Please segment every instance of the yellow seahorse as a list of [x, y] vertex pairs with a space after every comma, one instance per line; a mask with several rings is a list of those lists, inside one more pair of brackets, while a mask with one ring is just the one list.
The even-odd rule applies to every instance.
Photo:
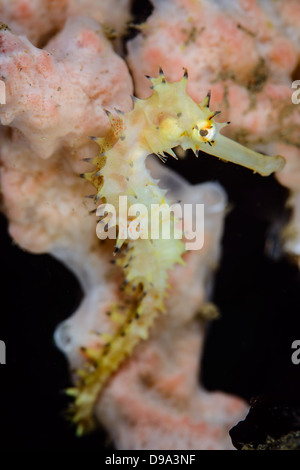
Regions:
[[[225, 160], [242, 165], [265, 176], [280, 170], [286, 161], [280, 156], [264, 156], [235, 142], [220, 134], [220, 130], [229, 123], [218, 123], [213, 118], [219, 113], [209, 110], [210, 92], [198, 106], [186, 93], [187, 75], [186, 69], [180, 82], [168, 83], [161, 69], [157, 78], [148, 77], [151, 81], [153, 92], [147, 100], [134, 99], [134, 108], [125, 114], [120, 111], [107, 112], [112, 127], [105, 138], [94, 138], [101, 148], [99, 156], [91, 161], [96, 167], [94, 172], [83, 174], [98, 189], [94, 200], [104, 204], [99, 223], [101, 227], [108, 226], [109, 220], [105, 214], [105, 204], [110, 204], [116, 208], [116, 226], [120, 225], [118, 205], [120, 196], [126, 196], [129, 208], [132, 204], [141, 203], [150, 210], [151, 204], [163, 204], [169, 202], [165, 199], [166, 191], [158, 187], [157, 182], [151, 176], [145, 165], [145, 159], [150, 154], [155, 154], [165, 161], [166, 153], [177, 158], [172, 148], [180, 146], [185, 150], [192, 149], [196, 155], [200, 150]], [[127, 298], [127, 307], [121, 311], [117, 305], [111, 307], [110, 315], [117, 327], [112, 335], [105, 335], [102, 348], [87, 348], [83, 349], [87, 364], [78, 372], [78, 380], [75, 387], [68, 390], [69, 394], [75, 397], [73, 408], [73, 420], [77, 425], [77, 433], [81, 434], [92, 427], [93, 405], [102, 388], [139, 341], [148, 338], [150, 328], [158, 314], [165, 312], [164, 300], [168, 290], [168, 271], [177, 263], [183, 263], [182, 255], [185, 251], [185, 245], [181, 239], [133, 239], [119, 234], [115, 246], [116, 263], [123, 269], [125, 279], [124, 286], [124, 294]], [[174, 229], [175, 220], [173, 216], [171, 223]]]

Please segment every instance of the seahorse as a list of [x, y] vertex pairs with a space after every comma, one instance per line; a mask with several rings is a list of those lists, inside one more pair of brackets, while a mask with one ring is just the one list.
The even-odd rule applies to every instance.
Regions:
[[[151, 204], [167, 204], [166, 194], [167, 190], [161, 189], [146, 168], [145, 161], [148, 154], [155, 154], [165, 162], [168, 154], [177, 159], [174, 147], [181, 146], [183, 150], [192, 149], [196, 156], [202, 151], [228, 161], [242, 165], [265, 176], [281, 169], [286, 161], [282, 156], [265, 156], [245, 147], [221, 134], [221, 129], [230, 123], [217, 123], [214, 118], [220, 113], [210, 110], [210, 91], [198, 105], [186, 92], [188, 76], [185, 69], [182, 79], [178, 82], [168, 83], [161, 69], [157, 78], [147, 77], [151, 81], [152, 95], [144, 101], [133, 97], [134, 107], [128, 114], [118, 110], [106, 111], [112, 127], [104, 138], [93, 138], [100, 147], [100, 154], [90, 161], [95, 165], [95, 170], [82, 175], [96, 187], [95, 203], [101, 204], [102, 212], [98, 213], [101, 230], [109, 225], [109, 219], [104, 207], [109, 204], [116, 208], [116, 227], [120, 226], [118, 205], [120, 196], [126, 196], [129, 208], [132, 204], [141, 203], [150, 211]], [[120, 236], [119, 230], [114, 252], [116, 264], [123, 269], [124, 277], [124, 296], [127, 306], [113, 305], [109, 313], [116, 327], [112, 334], [103, 336], [103, 346], [96, 348], [87, 347], [82, 349], [87, 363], [77, 372], [78, 380], [74, 387], [67, 392], [75, 398], [72, 406], [73, 420], [77, 425], [77, 431], [79, 435], [93, 427], [93, 404], [108, 380], [130, 354], [139, 342], [148, 338], [150, 330], [157, 316], [165, 311], [165, 298], [168, 293], [168, 271], [178, 263], [184, 264], [182, 256], [186, 250], [182, 239], [174, 237], [168, 240], [160, 238], [138, 238], [134, 240], [124, 234]], [[177, 223], [174, 215], [171, 219], [172, 229]]]

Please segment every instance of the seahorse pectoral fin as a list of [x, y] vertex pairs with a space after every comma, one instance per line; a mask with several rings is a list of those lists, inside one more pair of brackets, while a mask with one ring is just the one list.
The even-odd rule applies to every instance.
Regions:
[[201, 150], [205, 152], [218, 157], [224, 160], [232, 162], [248, 168], [258, 173], [263, 176], [268, 176], [272, 173], [282, 170], [285, 164], [285, 158], [279, 155], [275, 156], [266, 156], [246, 147], [220, 134], [218, 134], [215, 138], [213, 145], [209, 146], [205, 144], [205, 147], [201, 146]]

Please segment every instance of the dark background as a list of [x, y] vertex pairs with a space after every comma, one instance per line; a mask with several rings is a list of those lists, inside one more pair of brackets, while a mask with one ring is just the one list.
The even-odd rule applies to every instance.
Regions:
[[[282, 254], [279, 233], [282, 226], [291, 214], [284, 208], [289, 192], [277, 183], [273, 176], [263, 178], [245, 169], [204, 154], [197, 159], [190, 153], [185, 160], [176, 162], [171, 159], [166, 163], [193, 183], [211, 180], [220, 182], [227, 192], [231, 209], [226, 219], [223, 241], [223, 253], [219, 270], [216, 277], [213, 299], [220, 309], [221, 317], [209, 325], [201, 371], [199, 379], [208, 390], [221, 390], [238, 395], [253, 403], [258, 400], [262, 409], [271, 411], [259, 413], [254, 420], [244, 423], [235, 433], [235, 439], [263, 441], [267, 433], [281, 434], [299, 425], [300, 367], [291, 363], [291, 343], [300, 337], [300, 274], [296, 264]], [[48, 255], [32, 255], [19, 249], [8, 236], [6, 217], [0, 216], [0, 247], [1, 295], [0, 339], [6, 342], [7, 364], [0, 367], [0, 383], [1, 449], [58, 450], [75, 450], [113, 448], [104, 431], [100, 429], [88, 436], [79, 439], [75, 437], [74, 428], [65, 420], [64, 413], [68, 400], [62, 391], [70, 385], [67, 361], [54, 345], [53, 333], [57, 324], [70, 316], [82, 300], [82, 292], [76, 279], [65, 267]], [[133, 2], [137, 22], [152, 11], [147, 2]], [[285, 412], [284, 426], [280, 417], [282, 408]]]

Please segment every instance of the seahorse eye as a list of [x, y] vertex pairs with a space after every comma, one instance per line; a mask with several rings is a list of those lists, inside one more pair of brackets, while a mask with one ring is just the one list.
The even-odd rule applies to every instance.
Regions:
[[204, 137], [208, 134], [208, 130], [206, 129], [200, 129], [200, 131], [199, 132], [202, 137]]

